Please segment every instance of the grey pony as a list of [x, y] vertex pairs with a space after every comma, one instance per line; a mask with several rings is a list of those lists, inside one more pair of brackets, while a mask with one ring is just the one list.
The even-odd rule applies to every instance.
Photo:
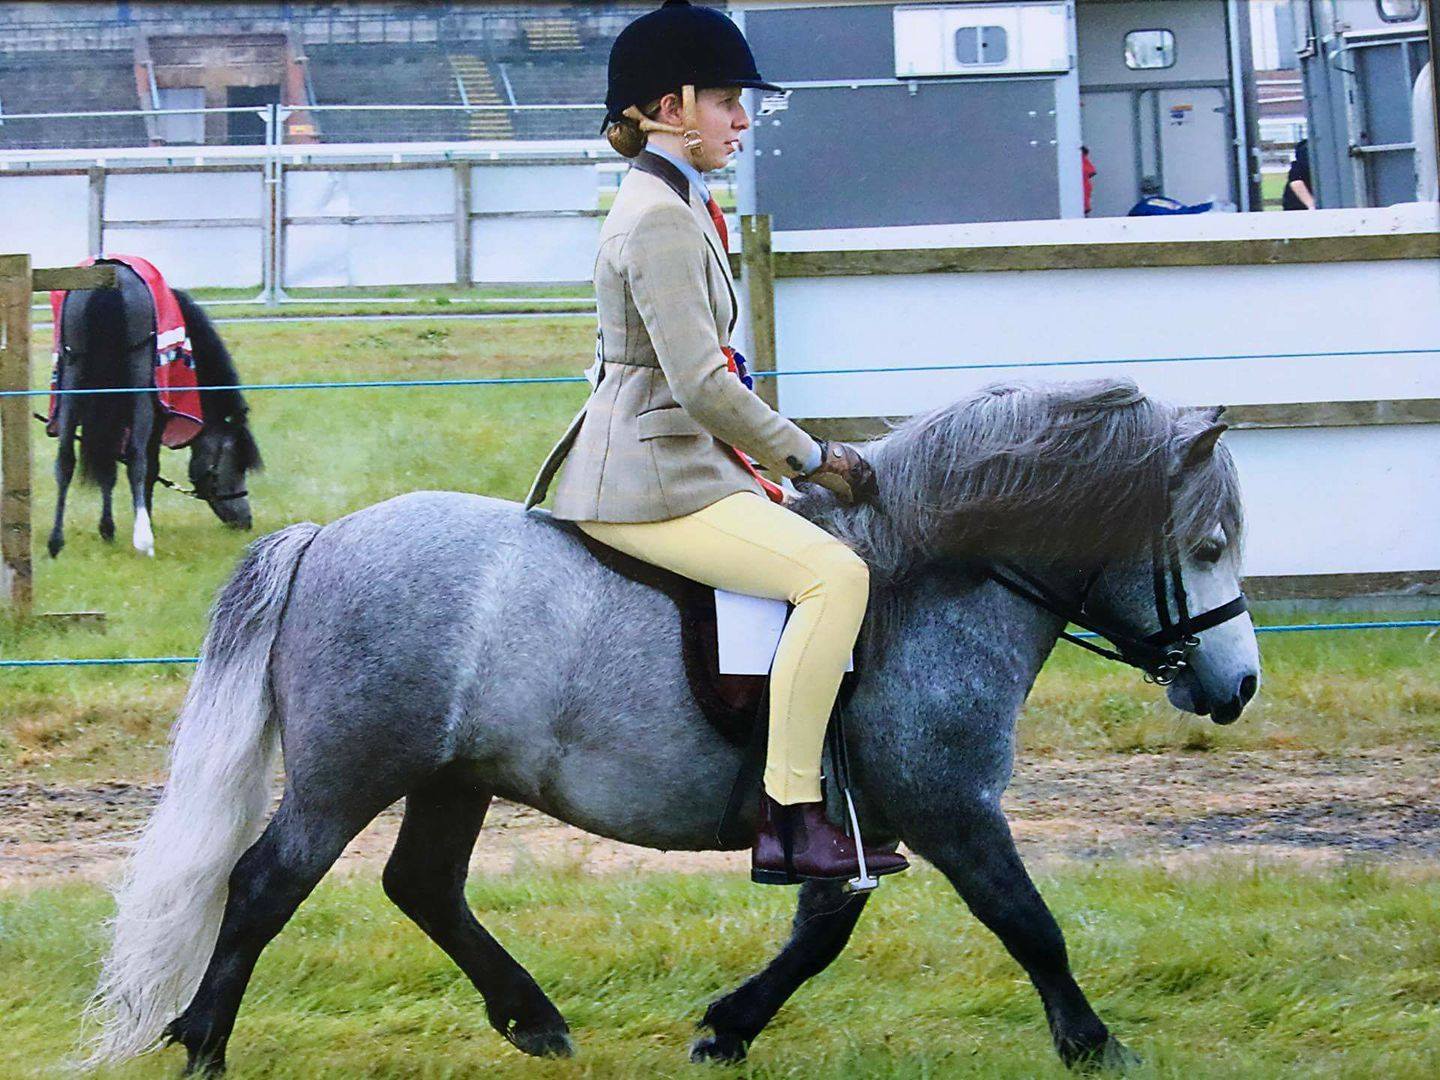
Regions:
[[[113, 941], [91, 1009], [100, 1023], [89, 1061], [121, 1060], [168, 1039], [187, 1048], [187, 1071], [219, 1069], [254, 962], [354, 836], [385, 807], [403, 796], [406, 815], [382, 880], [388, 896], [456, 962], [483, 996], [491, 1025], [527, 1054], [570, 1053], [568, 1025], [540, 987], [476, 920], [462, 895], [469, 857], [491, 799], [506, 797], [603, 836], [660, 849], [711, 849], [741, 753], [714, 734], [691, 698], [682, 664], [679, 620], [669, 599], [598, 564], [571, 534], [510, 502], [459, 493], [419, 492], [373, 506], [323, 527], [298, 524], [257, 541], [221, 593], [174, 739], [169, 783], [119, 886]], [[1138, 634], [1157, 628], [1149, 547], [1168, 510], [1193, 608], [1213, 607], [1238, 595], [1241, 516], [1237, 479], [1215, 411], [1175, 408], [1149, 399], [1126, 381], [998, 387], [907, 422], [867, 447], [882, 492], [878, 505], [848, 508], [824, 492], [808, 492], [794, 507], [850, 543], [870, 563], [873, 598], [847, 731], [866, 836], [897, 838], [937, 867], [1028, 973], [1041, 998], [1056, 1048], [1064, 1061], [1122, 1064], [1131, 1056], [1097, 1016], [1071, 974], [1062, 934], [1019, 860], [999, 799], [1011, 776], [1016, 716], [1063, 623], [986, 579], [978, 560], [1001, 555], [1064, 592], [1089, 583], [1089, 609]], [[738, 1060], [794, 990], [841, 952], [868, 898], [813, 881], [801, 887], [792, 937], [769, 966], [708, 1008], [693, 1059]], [[1205, 631], [1190, 669], [1168, 689], [1176, 706], [1230, 723], [1258, 689], [1259, 657], [1248, 615]], [[286, 784], [280, 806], [261, 833], [276, 742], [283, 745]]]

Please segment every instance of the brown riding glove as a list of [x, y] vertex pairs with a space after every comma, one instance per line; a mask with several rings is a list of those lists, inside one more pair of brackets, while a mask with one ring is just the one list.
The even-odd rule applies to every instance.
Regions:
[[821, 450], [821, 464], [816, 469], [797, 478], [801, 482], [815, 483], [833, 492], [844, 502], [852, 504], [874, 500], [878, 492], [877, 483], [873, 469], [853, 446], [838, 441], [817, 440]]

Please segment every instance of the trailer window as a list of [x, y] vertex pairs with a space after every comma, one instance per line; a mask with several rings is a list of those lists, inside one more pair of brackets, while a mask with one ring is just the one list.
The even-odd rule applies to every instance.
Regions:
[[961, 65], [992, 65], [1005, 63], [1008, 59], [1008, 36], [1005, 28], [1000, 26], [970, 26], [957, 29], [955, 33], [955, 58]]
[[1163, 29], [1135, 30], [1126, 35], [1124, 43], [1124, 57], [1127, 68], [1137, 70], [1170, 68], [1175, 64], [1176, 54], [1174, 34], [1169, 30]]
[[1414, 21], [1419, 16], [1421, 5], [1421, 0], [1377, 0], [1377, 5], [1381, 18], [1388, 22], [1407, 22]]

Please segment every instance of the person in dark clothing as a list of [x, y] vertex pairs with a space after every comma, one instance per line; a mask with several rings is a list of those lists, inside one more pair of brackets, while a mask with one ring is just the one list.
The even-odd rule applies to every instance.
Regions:
[[1312, 190], [1308, 146], [1308, 139], [1303, 139], [1296, 145], [1294, 160], [1290, 168], [1282, 201], [1283, 210], [1297, 210], [1316, 209], [1316, 200]]

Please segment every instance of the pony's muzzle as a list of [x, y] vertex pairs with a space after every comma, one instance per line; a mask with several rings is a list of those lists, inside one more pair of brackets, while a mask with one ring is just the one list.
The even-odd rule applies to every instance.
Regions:
[[1254, 696], [1258, 688], [1258, 678], [1253, 674], [1247, 674], [1241, 679], [1235, 696], [1227, 702], [1213, 706], [1210, 713], [1212, 721], [1217, 724], [1226, 725], [1233, 723], [1239, 718], [1245, 707]]

